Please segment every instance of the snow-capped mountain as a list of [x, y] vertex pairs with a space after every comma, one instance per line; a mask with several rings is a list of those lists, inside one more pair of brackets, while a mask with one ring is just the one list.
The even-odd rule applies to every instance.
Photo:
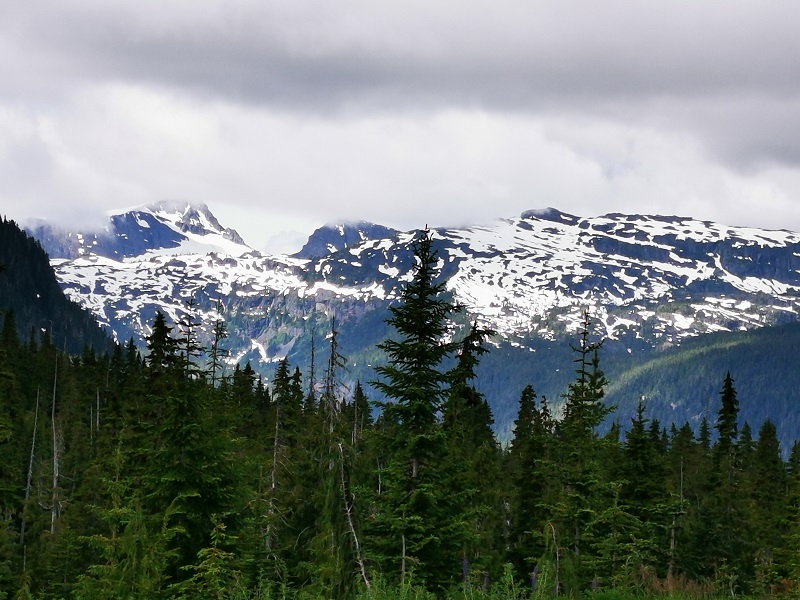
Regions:
[[44, 221], [37, 222], [27, 228], [30, 234], [37, 238], [52, 259], [70, 259], [92, 255], [118, 259], [134, 257], [150, 252], [176, 254], [218, 252], [238, 256], [251, 250], [235, 230], [222, 227], [206, 205], [193, 205], [187, 202], [162, 202], [109, 213], [107, 223], [101, 231], [72, 232]]
[[[508, 338], [535, 335], [551, 338], [577, 330], [584, 308], [603, 324], [603, 334], [614, 339], [629, 334], [657, 344], [708, 331], [739, 330], [795, 319], [800, 305], [800, 236], [794, 233], [727, 226], [685, 218], [611, 215], [594, 218], [581, 218], [551, 209], [527, 212], [515, 219], [501, 219], [485, 226], [435, 231], [446, 286], [472, 316]], [[410, 234], [402, 234], [395, 239], [371, 240], [315, 261], [312, 266], [317, 280], [375, 290], [373, 294], [387, 299], [397, 293], [411, 266], [408, 249]]]
[[361, 221], [353, 224], [326, 225], [317, 229], [309, 238], [307, 242], [299, 252], [293, 255], [298, 258], [316, 259], [358, 244], [367, 240], [373, 240], [393, 237], [399, 231], [380, 225]]
[[[496, 330], [502, 339], [524, 347], [533, 338], [553, 339], [576, 332], [587, 308], [605, 336], [615, 339], [636, 339], [649, 345], [669, 345], [685, 337], [713, 331], [735, 331], [795, 320], [800, 312], [800, 236], [794, 233], [728, 226], [686, 218], [613, 214], [587, 219], [548, 209], [473, 227], [433, 231], [445, 285], [465, 308], [464, 322], [475, 320]], [[121, 340], [145, 337], [157, 309], [178, 321], [192, 298], [199, 318], [209, 326], [217, 317], [217, 300], [224, 308], [234, 360], [246, 358], [269, 363], [296, 349], [312, 324], [335, 315], [339, 323], [354, 323], [373, 311], [384, 311], [411, 275], [413, 232], [400, 232], [368, 224], [320, 228], [296, 257], [262, 255], [249, 249], [235, 232], [223, 228], [206, 207], [156, 205], [111, 216], [108, 234], [73, 233], [41, 240], [47, 249], [71, 248], [71, 252], [54, 252], [53, 266], [68, 296], [87, 307]]]

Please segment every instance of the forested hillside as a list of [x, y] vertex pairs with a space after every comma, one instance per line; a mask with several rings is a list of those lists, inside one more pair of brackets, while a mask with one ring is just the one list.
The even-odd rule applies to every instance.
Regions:
[[796, 549], [800, 534], [800, 446], [794, 445], [784, 462], [773, 422], [742, 423], [735, 380], [721, 372], [717, 381], [719, 408], [704, 421], [666, 428], [648, 416], [649, 406], [641, 402], [622, 435], [605, 404], [604, 346], [592, 333], [588, 316], [562, 368], [572, 374], [560, 414], [536, 393], [536, 380], [520, 390], [512, 442], [506, 449], [497, 442], [487, 399], [475, 387], [476, 369], [488, 359], [487, 330], [474, 326], [462, 339], [449, 340], [447, 323], [459, 311], [436, 281], [437, 258], [424, 231], [414, 242], [417, 267], [390, 314], [391, 335], [378, 345], [389, 360], [372, 375], [385, 400], [372, 407], [361, 386], [342, 386], [344, 363], [336, 322], [331, 323], [325, 348], [315, 348], [315, 369], [304, 372], [283, 360], [269, 386], [245, 363], [231, 372], [224, 368], [226, 329], [220, 319], [210, 348], [200, 349], [194, 319], [171, 323], [159, 312], [152, 323], [145, 359], [132, 344], [105, 352], [63, 353], [48, 336], [23, 339], [6, 319], [0, 342], [0, 596], [27, 598], [382, 598], [411, 597], [504, 598], [573, 596], [589, 590], [675, 591], [694, 596], [789, 593], [800, 578]]
[[57, 346], [71, 353], [80, 353], [86, 345], [102, 353], [112, 348], [112, 342], [108, 334], [101, 329], [91, 313], [66, 299], [58, 283], [48, 258], [38, 241], [21, 230], [13, 220], [1, 219], [0, 224], [0, 310], [12, 315], [17, 331], [26, 339], [32, 330], [40, 331], [47, 330]]
[[[615, 420], [627, 431], [641, 397], [646, 400], [646, 416], [667, 425], [689, 422], [697, 429], [703, 417], [712, 420], [720, 407], [719, 377], [729, 371], [737, 381], [737, 389], [742, 400], [740, 420], [755, 425], [770, 419], [775, 423], [779, 439], [787, 452], [800, 433], [800, 417], [796, 411], [800, 399], [800, 371], [797, 367], [797, 357], [800, 352], [800, 324], [792, 323], [747, 331], [711, 333], [684, 340], [670, 348], [652, 348], [633, 340], [606, 340], [603, 347], [603, 364], [609, 383], [605, 391], [604, 403], [617, 407], [603, 427], [604, 432]], [[554, 341], [538, 341], [532, 344], [535, 353], [514, 347], [505, 342], [493, 347], [478, 367], [476, 385], [488, 398], [498, 424], [497, 433], [504, 440], [509, 436], [515, 416], [518, 391], [529, 382], [534, 382], [538, 393], [547, 397], [551, 404], [560, 404], [573, 376], [572, 370], [564, 366], [570, 362], [570, 339]]]

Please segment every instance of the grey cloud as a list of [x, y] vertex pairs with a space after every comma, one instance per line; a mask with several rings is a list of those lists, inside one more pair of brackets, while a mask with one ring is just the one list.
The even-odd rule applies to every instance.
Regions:
[[[617, 2], [565, 2], [433, 3], [413, 13], [402, 3], [188, 3], [169, 8], [163, 4], [73, 3], [6, 9], [5, 36], [18, 42], [16, 61], [26, 60], [15, 77], [28, 79], [32, 68], [45, 80], [122, 81], [161, 86], [212, 99], [291, 111], [322, 113], [428, 111], [454, 106], [535, 114], [598, 114], [624, 123], [637, 118], [643, 123], [684, 130], [699, 137], [714, 155], [742, 169], [772, 162], [798, 164], [800, 159], [790, 139], [800, 114], [800, 40], [792, 2]], [[719, 112], [717, 106], [742, 99], [735, 111]]]
[[451, 4], [449, 9], [405, 15], [395, 6], [381, 12], [380, 4], [336, 3], [344, 10], [315, 15], [310, 4], [295, 14], [256, 8], [197, 19], [185, 14], [144, 17], [140, 13], [113, 9], [115, 3], [69, 11], [59, 5], [17, 20], [16, 33], [31, 49], [49, 47], [56, 67], [63, 70], [65, 56], [73, 58], [75, 75], [110, 78], [131, 77], [164, 85], [185, 86], [221, 97], [258, 103], [325, 108], [380, 101], [388, 111], [401, 108], [409, 102], [479, 104], [485, 107], [533, 109], [566, 101], [581, 104], [626, 100], [636, 101], [656, 95], [714, 95], [766, 89], [793, 94], [800, 90], [800, 49], [790, 3], [746, 3], [750, 10], [735, 10], [731, 3], [705, 2], [700, 9], [693, 4], [616, 2], [601, 3], [563, 2], [561, 10], [546, 10], [541, 3]]

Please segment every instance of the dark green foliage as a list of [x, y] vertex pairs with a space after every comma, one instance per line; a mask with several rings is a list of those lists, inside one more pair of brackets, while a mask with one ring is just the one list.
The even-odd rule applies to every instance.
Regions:
[[715, 450], [719, 457], [728, 453], [736, 440], [738, 433], [738, 422], [739, 406], [736, 391], [733, 385], [733, 381], [729, 371], [725, 377], [720, 395], [721, 399], [721, 405], [718, 415], [715, 427], [718, 433], [718, 437]]
[[446, 453], [446, 435], [439, 422], [439, 413], [444, 407], [448, 375], [441, 364], [455, 349], [455, 344], [444, 340], [450, 317], [457, 309], [445, 296], [443, 283], [436, 283], [436, 256], [429, 231], [419, 233], [414, 243], [414, 250], [417, 261], [413, 278], [402, 291], [400, 302], [390, 308], [392, 316], [389, 321], [399, 338], [385, 340], [378, 347], [387, 354], [387, 364], [376, 369], [381, 379], [373, 384], [389, 400], [380, 404], [383, 413], [380, 434], [386, 450], [385, 464], [381, 469], [381, 489], [374, 499], [376, 507], [371, 528], [375, 559], [387, 575], [402, 581], [413, 572], [418, 580], [434, 587], [443, 587], [453, 580], [459, 561], [458, 556], [463, 528], [460, 518], [453, 519], [456, 499], [444, 493], [447, 480], [441, 459]]
[[556, 463], [560, 481], [560, 489], [551, 513], [558, 545], [568, 550], [571, 560], [575, 567], [578, 585], [585, 584], [593, 575], [591, 562], [585, 563], [583, 556], [596, 541], [591, 539], [597, 535], [589, 531], [590, 525], [603, 515], [603, 511], [609, 504], [609, 495], [612, 482], [603, 481], [601, 460], [605, 446], [610, 442], [598, 438], [597, 429], [611, 409], [601, 403], [607, 381], [599, 365], [599, 349], [602, 342], [589, 342], [591, 323], [587, 312], [579, 340], [579, 345], [573, 348], [576, 378], [570, 385], [565, 399], [563, 416], [556, 427]]
[[797, 588], [800, 577], [800, 445], [793, 446], [785, 462], [777, 423], [742, 417], [754, 412], [728, 372], [703, 415], [665, 430], [659, 401], [632, 396], [632, 414], [608, 420], [605, 344], [593, 341], [589, 317], [570, 356], [553, 351], [564, 371], [573, 373], [562, 402], [553, 406], [523, 384], [510, 446], [502, 448], [492, 430], [491, 396], [482, 384], [481, 371], [496, 360], [488, 350], [491, 333], [476, 325], [465, 327], [439, 281], [430, 235], [422, 233], [416, 240], [418, 268], [390, 314], [396, 336], [380, 344], [389, 362], [379, 368], [382, 412], [374, 416], [362, 385], [347, 389], [348, 373], [336, 321], [331, 324], [326, 365], [318, 380], [282, 359], [268, 387], [247, 362], [223, 373], [220, 353], [211, 371], [200, 370], [191, 319], [174, 325], [159, 313], [152, 324], [144, 359], [132, 342], [103, 353], [88, 344], [68, 353], [50, 326], [20, 341], [16, 312], [5, 312], [0, 339], [0, 598], [512, 598], [590, 595], [618, 597], [673, 590], [696, 598], [706, 594], [777, 596]]
[[46, 254], [38, 242], [19, 228], [15, 222], [2, 218], [0, 222], [0, 265], [4, 266], [0, 274], [0, 310], [7, 314], [11, 311], [19, 335], [27, 335], [29, 331], [48, 328], [53, 344], [77, 355], [87, 346], [99, 352], [110, 350], [113, 344], [108, 334], [101, 329], [92, 315], [66, 298], [60, 288]]
[[721, 404], [717, 417], [716, 427], [718, 435], [712, 450], [712, 483], [714, 490], [710, 500], [716, 529], [711, 533], [710, 541], [715, 544], [719, 557], [717, 569], [724, 563], [726, 568], [737, 578], [751, 575], [751, 551], [748, 542], [746, 503], [741, 448], [737, 445], [739, 404], [731, 375], [727, 372], [720, 392]]
[[537, 406], [536, 400], [537, 396], [532, 386], [527, 385], [521, 393], [518, 414], [514, 428], [514, 438], [506, 462], [506, 471], [510, 485], [508, 492], [509, 499], [508, 532], [511, 559], [521, 576], [530, 576], [546, 547], [546, 533], [543, 528], [549, 517], [557, 488], [557, 473], [554, 462], [554, 423], [545, 397]]
[[450, 387], [443, 411], [443, 428], [446, 435], [446, 452], [443, 463], [447, 489], [452, 499], [457, 499], [463, 516], [463, 532], [453, 532], [455, 537], [460, 539], [462, 578], [466, 584], [483, 581], [487, 577], [492, 578], [500, 576], [499, 552], [504, 543], [503, 535], [505, 515], [504, 504], [505, 494], [500, 485], [501, 453], [492, 430], [493, 417], [484, 396], [474, 388], [475, 370], [481, 356], [489, 351], [484, 345], [486, 338], [494, 333], [473, 325], [460, 344], [456, 365], [449, 373]]
[[749, 467], [745, 469], [745, 477], [749, 484], [748, 490], [752, 503], [747, 509], [751, 517], [752, 546], [755, 556], [756, 591], [763, 593], [769, 591], [769, 586], [778, 584], [780, 571], [786, 572], [785, 558], [781, 556], [781, 549], [786, 547], [786, 526], [789, 515], [788, 479], [786, 466], [781, 457], [775, 426], [771, 421], [766, 421], [760, 428], [752, 460]]
[[640, 400], [636, 416], [632, 421], [623, 446], [622, 468], [619, 474], [621, 478], [621, 496], [634, 514], [640, 519], [646, 521], [652, 516], [652, 511], [665, 501], [664, 475], [664, 450], [660, 446], [660, 438], [652, 436], [652, 432], [648, 432], [644, 401]]
[[800, 373], [794, 361], [800, 352], [800, 324], [792, 324], [756, 329], [746, 332], [721, 332], [684, 340], [667, 350], [643, 350], [630, 354], [616, 350], [614, 344], [604, 344], [604, 368], [611, 382], [606, 391], [607, 400], [618, 405], [619, 415], [633, 415], [637, 400], [642, 395], [648, 397], [648, 414], [666, 424], [674, 422], [679, 426], [686, 420], [696, 425], [697, 416], [704, 412], [712, 420], [720, 406], [720, 379], [728, 372], [735, 374], [737, 395], [743, 399], [739, 416], [741, 423], [749, 422], [755, 431], [767, 419], [772, 420], [786, 452], [800, 430], [800, 417], [792, 400], [799, 386], [796, 378]]

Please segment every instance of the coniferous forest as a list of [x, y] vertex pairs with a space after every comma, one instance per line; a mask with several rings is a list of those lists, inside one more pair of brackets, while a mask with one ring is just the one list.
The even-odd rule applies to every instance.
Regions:
[[197, 338], [199, 323], [190, 317], [176, 324], [157, 314], [143, 353], [132, 344], [70, 354], [53, 343], [48, 330], [20, 336], [11, 310], [4, 312], [0, 340], [0, 598], [521, 598], [593, 595], [772, 596], [796, 594], [800, 572], [800, 445], [781, 450], [773, 423], [742, 423], [732, 374], [719, 373], [721, 410], [697, 425], [668, 426], [649, 419], [643, 401], [631, 422], [611, 425], [613, 408], [604, 404], [603, 341], [592, 337], [590, 314], [572, 348], [573, 381], [558, 402], [537, 396], [535, 380], [521, 390], [511, 443], [498, 444], [487, 399], [475, 388], [475, 374], [493, 332], [475, 326], [454, 339], [450, 318], [459, 311], [438, 282], [437, 259], [426, 231], [416, 239], [417, 270], [389, 314], [394, 334], [378, 346], [387, 358], [370, 383], [382, 400], [371, 402], [360, 383], [351, 390], [342, 384], [345, 366], [334, 321], [312, 369], [304, 373], [284, 359], [268, 384], [248, 364], [227, 368], [224, 322], [216, 323], [213, 346], [202, 349]]

